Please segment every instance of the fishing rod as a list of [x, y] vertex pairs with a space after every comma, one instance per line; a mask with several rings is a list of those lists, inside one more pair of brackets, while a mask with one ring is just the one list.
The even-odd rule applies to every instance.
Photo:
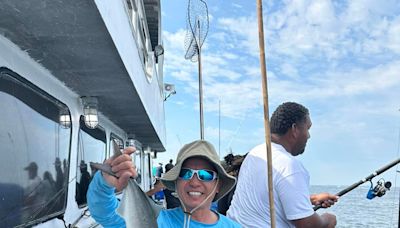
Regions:
[[[397, 159], [383, 167], [377, 170], [368, 176], [355, 183], [343, 190], [337, 193], [336, 195], [340, 197], [341, 196], [351, 191], [360, 185], [366, 182], [371, 180], [376, 176], [377, 176], [391, 168], [399, 163], [400, 163], [400, 158]], [[323, 207], [321, 206], [323, 205], [316, 205], [313, 209], [315, 211]], [[386, 182], [389, 183], [391, 182]], [[378, 183], [379, 185], [379, 182]]]

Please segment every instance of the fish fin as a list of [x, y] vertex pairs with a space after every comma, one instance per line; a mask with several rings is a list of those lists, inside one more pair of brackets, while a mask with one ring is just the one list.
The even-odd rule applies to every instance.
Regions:
[[[101, 171], [113, 176], [117, 178], [118, 178], [114, 172], [112, 170], [110, 165], [109, 164], [90, 162], [90, 167], [91, 165], [92, 170], [101, 170]], [[115, 158], [121, 155], [122, 155], [122, 152], [120, 150], [119, 146], [116, 142], [115, 140], [112, 140], [114, 151], [113, 156], [111, 157]]]
[[91, 165], [92, 170], [101, 170], [101, 171], [113, 176], [117, 178], [118, 178], [115, 173], [111, 170], [111, 166], [109, 164], [105, 164], [99, 163], [90, 162], [90, 167]]

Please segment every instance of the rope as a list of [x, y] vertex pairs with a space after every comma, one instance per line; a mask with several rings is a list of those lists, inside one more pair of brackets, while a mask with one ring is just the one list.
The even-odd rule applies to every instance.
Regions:
[[[184, 214], [184, 224], [183, 228], [189, 228], [190, 226], [190, 221], [193, 213], [199, 208], [204, 205], [205, 202], [210, 199], [211, 196], [214, 196], [214, 194], [218, 185], [219, 181], [219, 179], [217, 179], [214, 187], [210, 194], [197, 206], [190, 211], [188, 212], [186, 208], [179, 195], [179, 192], [177, 192], [178, 194], [178, 198], [182, 206]], [[176, 185], [176, 181], [175, 184], [175, 189], [177, 189]], [[192, 178], [194, 178], [193, 176]]]

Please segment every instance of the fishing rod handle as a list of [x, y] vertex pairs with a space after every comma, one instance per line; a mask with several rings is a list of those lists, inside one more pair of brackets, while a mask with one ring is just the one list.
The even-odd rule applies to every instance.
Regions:
[[320, 205], [317, 205], [313, 207], [313, 210], [316, 211], [321, 208], [322, 208], [322, 207], [321, 203]]

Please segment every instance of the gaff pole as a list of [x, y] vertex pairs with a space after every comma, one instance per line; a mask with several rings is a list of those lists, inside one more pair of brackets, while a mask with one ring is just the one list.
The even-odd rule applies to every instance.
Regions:
[[258, 29], [259, 33], [260, 62], [262, 82], [264, 111], [265, 138], [266, 142], [267, 161], [268, 181], [269, 199], [270, 219], [271, 227], [274, 228], [276, 227], [275, 216], [274, 200], [273, 193], [272, 167], [271, 144], [271, 137], [269, 119], [268, 95], [267, 78], [267, 74], [265, 60], [264, 34], [263, 25], [262, 0], [256, 0], [257, 2]]
[[[353, 184], [345, 189], [342, 190], [335, 195], [339, 196], [339, 197], [351, 191], [360, 185], [368, 181], [369, 181], [376, 176], [377, 176], [391, 168], [399, 163], [400, 163], [400, 157], [392, 162], [377, 170], [368, 176]], [[323, 207], [321, 206], [323, 205], [318, 205], [313, 208], [314, 210], [315, 211]]]

